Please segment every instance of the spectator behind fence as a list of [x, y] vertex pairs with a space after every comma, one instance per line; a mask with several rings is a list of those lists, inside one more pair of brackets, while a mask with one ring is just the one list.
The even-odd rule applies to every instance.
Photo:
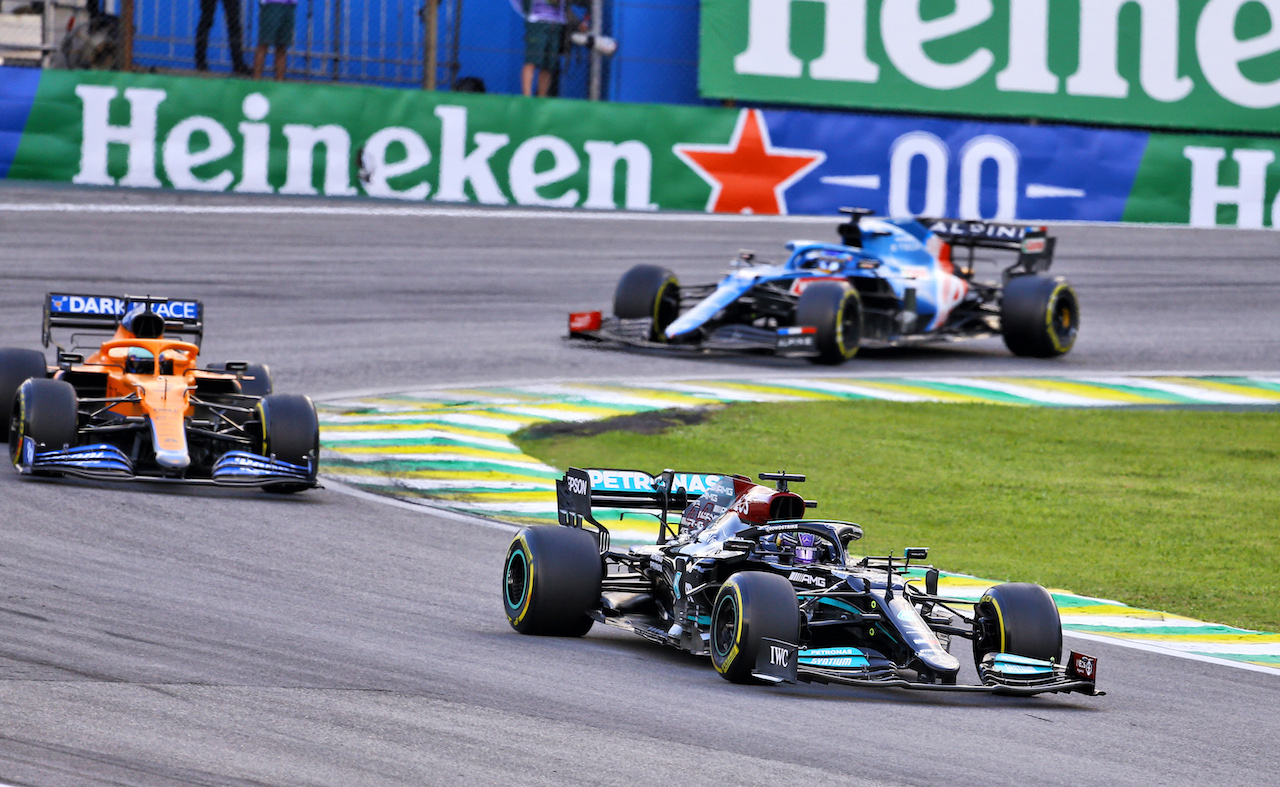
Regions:
[[[220, 0], [224, 9], [228, 41], [232, 60], [233, 74], [247, 76], [250, 72], [244, 60], [243, 29], [241, 14], [241, 0]], [[195, 53], [195, 63], [197, 71], [208, 71], [207, 55], [209, 36], [214, 20], [219, 0], [200, 0], [200, 13], [196, 30]]]
[[253, 74], [255, 79], [262, 79], [268, 47], [274, 48], [274, 73], [276, 81], [283, 81], [286, 75], [287, 53], [294, 40], [296, 9], [297, 0], [260, 0], [259, 21], [259, 38], [255, 56]]
[[[524, 96], [532, 96], [534, 75], [537, 74], [537, 96], [547, 97], [553, 82], [553, 77], [559, 75], [560, 57], [568, 22], [568, 5], [586, 6], [586, 0], [521, 0], [526, 22], [526, 42], [525, 61], [522, 72], [522, 88]], [[583, 21], [581, 29], [585, 30], [587, 25]]]

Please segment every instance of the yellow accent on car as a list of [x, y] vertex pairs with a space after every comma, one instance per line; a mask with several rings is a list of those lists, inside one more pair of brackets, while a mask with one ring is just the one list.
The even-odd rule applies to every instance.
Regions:
[[1000, 639], [999, 652], [1006, 652], [1005, 629], [1002, 612], [996, 599], [988, 595], [983, 597], [983, 602], [989, 602], [995, 610], [997, 614], [997, 618], [999, 626]]
[[520, 543], [524, 558], [526, 576], [523, 596], [519, 614], [513, 621], [513, 625], [519, 625], [530, 609], [533, 589], [533, 566], [530, 557], [530, 550], [524, 535], [520, 534], [517, 538]]
[[734, 641], [733, 645], [724, 661], [715, 668], [721, 673], [726, 672], [739, 653], [739, 640], [742, 630], [742, 613], [743, 605], [739, 586], [735, 578], [731, 577], [727, 584], [730, 588], [735, 598], [735, 620]]
[[[1063, 353], [1070, 349], [1071, 344], [1064, 348], [1058, 337], [1057, 333], [1053, 328], [1053, 318], [1056, 310], [1055, 306], [1061, 293], [1065, 290], [1071, 290], [1067, 282], [1060, 282], [1055, 288], [1050, 297], [1048, 307], [1046, 311], [1046, 326], [1049, 337], [1055, 348], [1059, 353]], [[1070, 319], [1071, 309], [1066, 310], [1067, 316], [1064, 320], [1064, 327], [1070, 327]]]

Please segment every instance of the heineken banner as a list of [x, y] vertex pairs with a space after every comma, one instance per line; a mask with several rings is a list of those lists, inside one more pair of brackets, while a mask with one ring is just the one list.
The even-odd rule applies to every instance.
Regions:
[[833, 215], [841, 205], [863, 206], [885, 215], [944, 215], [967, 219], [1135, 221], [1264, 227], [1280, 222], [1280, 140], [1166, 134], [1089, 128], [819, 112], [616, 104], [338, 86], [0, 68], [0, 177], [92, 185], [261, 194], [364, 196], [384, 199], [579, 208]]
[[1153, 127], [1274, 132], [1280, 129], [1280, 0], [911, 0], [701, 0], [699, 86], [706, 97], [852, 108], [1047, 119]]

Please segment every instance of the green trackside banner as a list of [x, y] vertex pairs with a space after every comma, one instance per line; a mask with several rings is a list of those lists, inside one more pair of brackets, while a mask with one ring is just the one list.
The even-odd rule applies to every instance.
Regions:
[[1149, 127], [1274, 132], [1280, 129], [1280, 0], [844, 0], [701, 0], [699, 89], [704, 97], [823, 106], [1044, 119]]
[[91, 185], [257, 194], [356, 196], [407, 201], [624, 210], [679, 210], [730, 213], [834, 215], [841, 205], [866, 206], [882, 216], [926, 215], [1009, 221], [1129, 221], [1252, 227], [1280, 226], [1280, 139], [1162, 134], [1120, 129], [833, 112], [613, 104], [340, 86], [23, 69], [0, 66], [0, 177]]
[[[708, 187], [669, 151], [676, 142], [724, 141], [732, 134], [734, 113], [705, 114], [678, 107], [629, 105], [602, 107], [581, 102], [324, 85], [199, 79], [92, 72], [43, 71], [8, 177], [89, 184], [245, 193], [347, 196], [564, 207], [656, 209], [654, 184], [662, 184], [662, 206], [696, 209], [706, 204]], [[20, 71], [0, 67], [0, 109], [3, 113], [4, 75]]]

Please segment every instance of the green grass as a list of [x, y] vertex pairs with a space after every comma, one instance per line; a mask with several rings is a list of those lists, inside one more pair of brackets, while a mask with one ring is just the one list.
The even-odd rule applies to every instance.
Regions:
[[821, 505], [812, 515], [851, 520], [865, 526], [864, 551], [872, 555], [927, 545], [938, 567], [992, 579], [1027, 581], [1221, 623], [1280, 632], [1280, 413], [1182, 410], [1045, 409], [974, 405], [859, 402], [735, 405], [713, 413], [705, 423], [676, 427], [652, 436], [614, 430], [590, 437], [516, 438], [523, 450], [558, 467], [629, 467], [655, 472], [664, 468], [749, 474], [784, 469], [810, 477], [796, 489]]

